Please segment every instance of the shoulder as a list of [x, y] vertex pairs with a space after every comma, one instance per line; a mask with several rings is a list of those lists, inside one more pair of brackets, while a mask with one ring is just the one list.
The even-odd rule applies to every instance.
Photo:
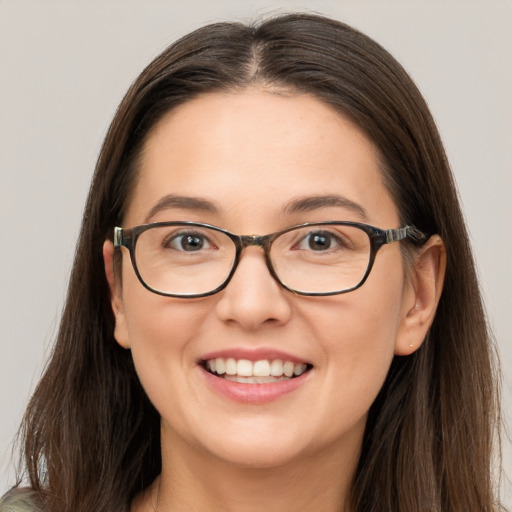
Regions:
[[38, 505], [37, 494], [31, 488], [15, 488], [10, 491], [0, 498], [0, 512], [40, 512], [42, 508]]

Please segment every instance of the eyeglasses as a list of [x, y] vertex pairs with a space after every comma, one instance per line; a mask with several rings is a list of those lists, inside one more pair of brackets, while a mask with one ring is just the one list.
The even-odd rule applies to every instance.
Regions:
[[364, 224], [352, 222], [327, 221], [297, 225], [278, 232], [262, 236], [254, 235], [236, 235], [213, 225], [193, 222], [162, 222], [142, 225], [128, 229], [116, 227], [114, 234], [114, 248], [126, 247], [129, 251], [134, 270], [142, 285], [152, 292], [169, 297], [195, 298], [213, 295], [226, 287], [235, 272], [244, 249], [250, 246], [262, 246], [270, 274], [286, 289], [296, 294], [310, 296], [326, 296], [345, 293], [359, 288], [368, 277], [379, 249], [384, 245], [408, 238], [418, 244], [425, 241], [426, 236], [413, 226], [384, 230]]

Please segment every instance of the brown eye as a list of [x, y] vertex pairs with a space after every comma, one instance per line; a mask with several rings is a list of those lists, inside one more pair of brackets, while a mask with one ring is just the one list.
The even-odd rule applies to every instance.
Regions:
[[191, 252], [195, 252], [212, 247], [208, 240], [204, 235], [197, 233], [180, 233], [165, 241], [164, 242], [163, 246], [169, 248], [179, 251]]
[[320, 252], [335, 248], [339, 248], [344, 245], [339, 237], [328, 231], [316, 231], [307, 234], [297, 245], [296, 248], [300, 250], [309, 250], [317, 252]]

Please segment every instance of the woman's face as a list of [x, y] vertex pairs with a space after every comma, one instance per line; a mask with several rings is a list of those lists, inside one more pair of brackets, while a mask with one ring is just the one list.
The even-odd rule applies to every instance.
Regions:
[[[356, 454], [359, 450], [368, 410], [381, 387], [395, 352], [404, 353], [409, 345], [403, 321], [414, 304], [404, 274], [399, 242], [382, 247], [366, 284], [351, 293], [326, 297], [297, 296], [283, 289], [269, 274], [261, 247], [246, 247], [234, 277], [223, 291], [205, 298], [181, 299], [160, 296], [145, 289], [137, 279], [127, 252], [123, 248], [122, 285], [114, 287], [113, 308], [116, 315], [116, 340], [130, 350], [143, 387], [162, 418], [162, 443], [192, 447], [197, 453], [245, 466], [270, 467], [326, 452]], [[140, 162], [140, 173], [122, 227], [165, 221], [196, 221], [215, 225], [237, 234], [268, 234], [300, 223], [336, 220], [362, 222], [384, 228], [399, 228], [397, 209], [382, 181], [374, 146], [353, 124], [324, 104], [307, 95], [277, 94], [255, 89], [234, 93], [211, 93], [184, 104], [165, 116], [149, 136]], [[206, 371], [206, 362], [217, 358], [256, 361], [278, 360], [307, 365], [308, 370], [298, 377], [269, 384], [236, 383]]]

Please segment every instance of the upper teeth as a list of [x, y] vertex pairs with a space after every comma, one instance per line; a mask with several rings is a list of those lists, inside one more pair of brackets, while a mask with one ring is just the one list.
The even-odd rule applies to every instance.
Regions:
[[293, 376], [298, 376], [305, 372], [307, 365], [302, 363], [297, 364], [291, 361], [284, 361], [279, 359], [251, 361], [246, 359], [222, 358], [211, 359], [206, 361], [206, 365], [207, 369], [220, 375], [237, 375], [243, 377], [279, 377], [284, 376], [289, 378]]

